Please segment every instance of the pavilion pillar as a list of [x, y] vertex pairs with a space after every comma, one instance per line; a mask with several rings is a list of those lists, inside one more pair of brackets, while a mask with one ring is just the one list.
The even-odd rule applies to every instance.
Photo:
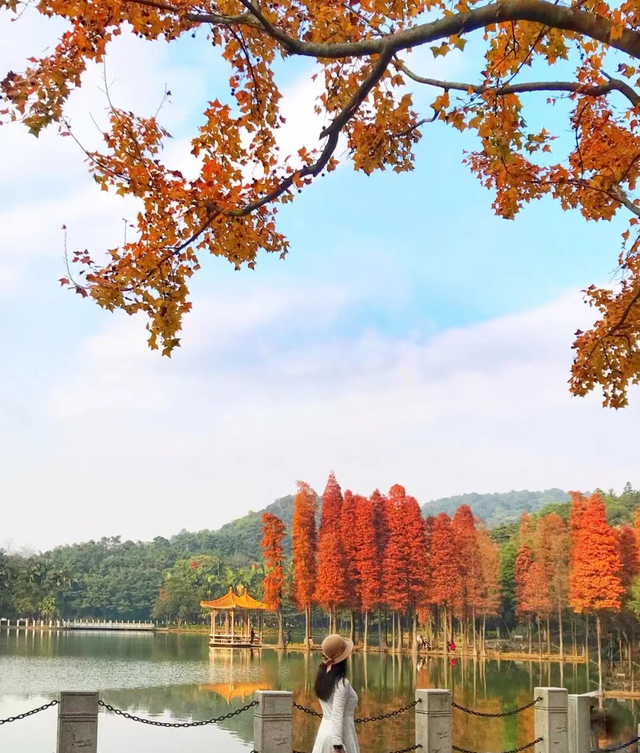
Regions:
[[212, 610], [211, 615], [211, 635], [212, 639], [215, 639], [216, 621], [216, 614], [217, 614], [215, 610]]
[[232, 646], [235, 642], [235, 610], [231, 609], [231, 640]]

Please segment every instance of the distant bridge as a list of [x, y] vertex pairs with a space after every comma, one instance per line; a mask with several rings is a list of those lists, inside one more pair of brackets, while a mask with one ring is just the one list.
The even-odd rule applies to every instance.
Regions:
[[13, 620], [6, 618], [0, 618], [0, 628], [4, 627], [14, 629], [42, 629], [65, 630], [117, 631], [152, 632], [156, 630], [157, 624], [153, 622], [118, 621], [78, 620], [38, 620], [27, 618], [20, 618]]

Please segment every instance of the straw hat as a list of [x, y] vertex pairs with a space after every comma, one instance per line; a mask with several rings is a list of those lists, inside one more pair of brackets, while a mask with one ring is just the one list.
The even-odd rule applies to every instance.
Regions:
[[338, 634], [333, 634], [328, 636], [323, 640], [322, 645], [323, 662], [328, 666], [329, 670], [332, 665], [338, 664], [347, 658], [352, 652], [355, 644], [349, 639], [344, 638]]

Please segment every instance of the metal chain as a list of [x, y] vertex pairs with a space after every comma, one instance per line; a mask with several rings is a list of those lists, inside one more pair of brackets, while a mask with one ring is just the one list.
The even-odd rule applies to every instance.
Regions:
[[362, 718], [356, 718], [354, 723], [365, 723], [378, 721], [393, 717], [397, 715], [401, 714], [415, 707], [419, 703], [421, 703], [421, 699], [417, 699], [411, 703], [406, 706], [385, 714], [378, 716]]
[[[534, 746], [538, 743], [543, 741], [542, 737], [537, 739], [524, 745], [514, 749], [507, 751], [502, 752], [504, 753], [520, 753]], [[457, 753], [477, 753], [474, 751], [472, 751], [452, 745], [452, 750], [457, 751]], [[605, 753], [603, 750], [601, 753]]]
[[0, 719], [0, 726], [9, 723], [24, 719], [45, 710], [55, 706], [59, 704], [59, 700], [55, 699], [50, 702], [42, 706], [15, 716], [4, 719]]
[[[422, 703], [420, 698], [406, 706], [391, 712], [381, 715], [372, 717], [360, 718], [355, 718], [355, 723], [365, 723], [378, 721], [393, 717], [403, 713], [415, 707], [418, 703]], [[293, 706], [307, 714], [320, 718], [322, 718], [322, 714], [294, 702]]]
[[163, 722], [142, 718], [117, 709], [101, 700], [100, 699], [99, 705], [111, 712], [117, 715], [134, 721], [153, 726], [172, 728], [183, 728], [198, 727], [216, 723], [229, 719], [242, 713], [257, 705], [258, 701], [253, 701], [243, 707], [219, 717], [201, 721], [184, 723], [177, 723]]
[[517, 708], [507, 712], [495, 713], [489, 713], [481, 712], [469, 709], [452, 702], [452, 707], [465, 713], [479, 717], [490, 718], [508, 717], [522, 712], [534, 706], [538, 702], [543, 699], [539, 697], [534, 700], [534, 701], [519, 708]]
[[[303, 706], [295, 702], [293, 704], [294, 708], [302, 711], [307, 714], [320, 718], [322, 718], [323, 714], [316, 712], [316, 711]], [[293, 751], [293, 753], [301, 753], [299, 752]]]
[[617, 751], [621, 750], [634, 744], [640, 742], [640, 737], [636, 737], [629, 741], [614, 747], [603, 749], [597, 749], [591, 752], [594, 753], [614, 753]]

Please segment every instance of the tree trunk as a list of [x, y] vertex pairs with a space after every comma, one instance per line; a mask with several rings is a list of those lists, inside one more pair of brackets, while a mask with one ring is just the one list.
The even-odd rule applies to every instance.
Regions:
[[281, 649], [285, 648], [284, 631], [284, 621], [282, 611], [281, 609], [278, 609], [277, 615], [278, 619], [278, 637], [277, 648]]
[[392, 652], [396, 652], [396, 613], [394, 609], [392, 612], [392, 628], [391, 635], [392, 639], [391, 642]]
[[311, 642], [311, 607], [309, 604], [305, 609], [305, 648], [307, 651], [310, 650]]
[[541, 630], [541, 623], [539, 615], [536, 616], [537, 624], [538, 649], [539, 654], [542, 655], [542, 651]]
[[401, 613], [398, 613], [397, 626], [397, 633], [398, 637], [397, 652], [402, 654], [403, 648], [403, 632], [402, 617]]
[[418, 636], [418, 627], [417, 612], [415, 608], [412, 611], [412, 623], [411, 646], [411, 650], [413, 654], [417, 654], [418, 644], [417, 638]]
[[486, 614], [483, 614], [482, 631], [481, 651], [483, 656], [487, 655], [486, 654]]
[[598, 654], [598, 692], [601, 697], [603, 690], [602, 665], [601, 638], [601, 621], [600, 614], [596, 613], [597, 642]]
[[563, 659], [564, 655], [563, 629], [562, 609], [559, 605], [558, 612], [559, 639], [559, 648], [560, 658]]
[[575, 658], [577, 655], [577, 636], [576, 619], [574, 614], [571, 618], [572, 638], [572, 654]]
[[531, 617], [529, 614], [528, 619], [528, 634], [529, 652], [530, 656], [532, 653], [532, 632], [531, 621]]
[[378, 613], [378, 637], [379, 647], [381, 651], [385, 651], [388, 649], [387, 640], [387, 615], [385, 610], [383, 620], [383, 612], [379, 608]]
[[548, 616], [546, 620], [547, 642], [547, 654], [550, 658], [551, 652], [551, 646], [550, 625], [550, 619]]
[[587, 664], [590, 662], [589, 656], [589, 615], [585, 613], [585, 656]]
[[472, 615], [473, 647], [473, 652], [474, 656], [477, 656], [478, 652], [477, 644], [476, 623], [475, 605], [472, 608]]
[[363, 651], [367, 653], [368, 647], [368, 635], [369, 617], [369, 613], [367, 609], [364, 613], [364, 624], [363, 647]]
[[447, 607], [443, 604], [443, 612], [442, 616], [443, 626], [443, 651], [446, 657], [448, 653], [448, 643], [449, 645], [448, 636], [449, 638], [448, 630]]
[[350, 626], [350, 640], [354, 642], [355, 644], [355, 612], [353, 609], [350, 614], [351, 619]]

